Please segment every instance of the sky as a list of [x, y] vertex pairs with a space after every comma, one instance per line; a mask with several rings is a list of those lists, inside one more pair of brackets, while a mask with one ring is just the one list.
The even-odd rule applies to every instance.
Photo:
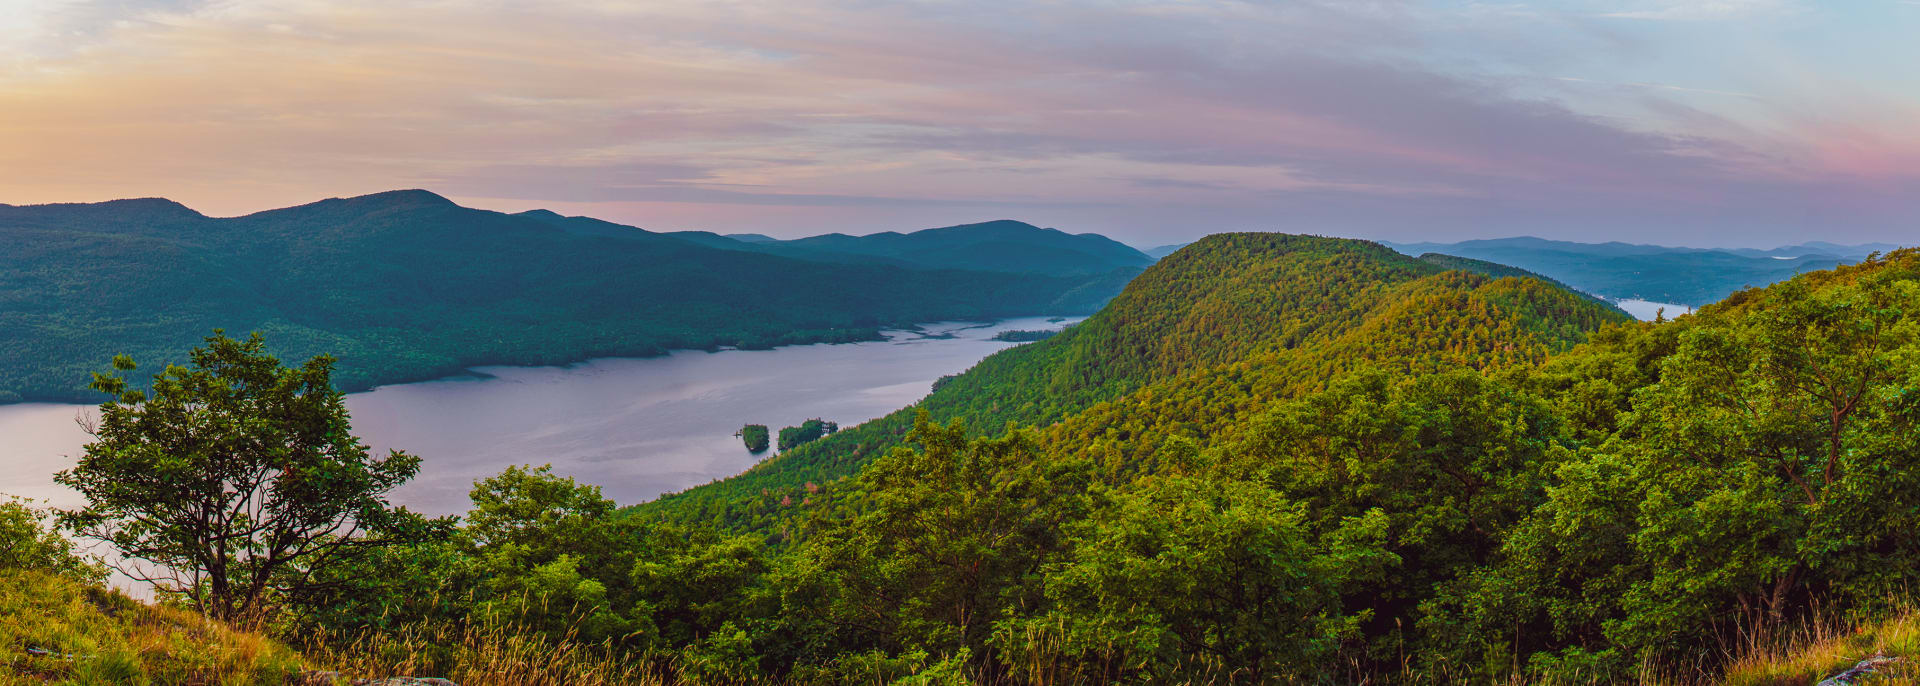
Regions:
[[217, 217], [399, 188], [426, 188], [470, 206], [507, 211], [546, 208], [662, 230], [697, 229], [782, 236], [911, 229], [1008, 218], [1150, 246], [1228, 230], [1269, 230], [1416, 242], [1520, 235], [1702, 246], [1766, 246], [1811, 241], [1920, 243], [1920, 0], [1618, 0], [1611, 2], [1190, 1], [854, 2], [724, 0], [670, 1], [0, 0], [0, 204], [165, 196]]

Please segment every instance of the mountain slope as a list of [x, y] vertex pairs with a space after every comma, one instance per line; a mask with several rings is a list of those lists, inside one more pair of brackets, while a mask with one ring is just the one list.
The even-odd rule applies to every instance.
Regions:
[[[1765, 665], [1767, 647], [1816, 638], [1836, 619], [1897, 618], [1874, 631], [1903, 630], [1920, 543], [1912, 535], [1919, 478], [1920, 253], [1910, 250], [1749, 290], [1667, 323], [1628, 322], [1619, 312], [1537, 279], [1492, 277], [1371, 251], [1368, 244], [1235, 235], [1211, 237], [1153, 267], [1083, 328], [1004, 353], [943, 384], [919, 408], [1006, 436], [970, 441], [963, 431], [920, 421], [903, 437], [862, 426], [837, 438], [841, 450], [794, 450], [741, 477], [638, 512], [766, 533], [789, 563], [769, 586], [785, 590], [763, 652], [836, 666], [875, 655], [958, 654], [983, 677], [1066, 683], [1288, 681], [1447, 683], [1808, 682], [1877, 651], [1912, 653], [1911, 635], [1826, 641], [1808, 655]], [[1080, 389], [1127, 389], [1082, 409]], [[1045, 426], [1001, 429], [993, 420], [1033, 418]]]
[[512, 215], [465, 208], [425, 191], [397, 191], [220, 219], [208, 218], [167, 200], [131, 200], [90, 205], [0, 206], [0, 401], [94, 399], [83, 386], [115, 353], [131, 353], [145, 365], [166, 362], [215, 328], [266, 333], [277, 352], [291, 359], [328, 351], [342, 360], [336, 378], [347, 389], [447, 375], [478, 364], [554, 364], [607, 355], [647, 355], [677, 349], [871, 339], [880, 327], [930, 320], [1091, 311], [1119, 288], [1112, 275], [1058, 275], [916, 269], [874, 264], [832, 264], [708, 247], [620, 225], [537, 212]]
[[[1126, 438], [1128, 456], [1155, 451], [1163, 434], [1203, 435], [1268, 403], [1321, 387], [1333, 376], [1370, 364], [1404, 369], [1534, 362], [1584, 339], [1586, 331], [1631, 318], [1609, 306], [1540, 281], [1453, 271], [1366, 241], [1256, 233], [1210, 235], [1150, 267], [1096, 315], [1050, 339], [996, 353], [961, 375], [944, 380], [918, 405], [769, 459], [742, 475], [661, 499], [637, 509], [691, 521], [715, 519], [746, 528], [773, 516], [776, 503], [807, 482], [826, 483], [852, 474], [904, 437], [916, 409], [926, 409], [938, 421], [961, 418], [976, 430], [995, 431], [1009, 423], [1048, 426], [1049, 444], [1087, 447], [1089, 439], [1110, 433]], [[1194, 388], [1207, 401], [1204, 409], [1192, 404]], [[1143, 431], [1157, 440], [1138, 440]]]
[[0, 683], [186, 683], [255, 684], [296, 683], [305, 669], [301, 656], [280, 643], [259, 634], [240, 631], [182, 609], [150, 606], [90, 583], [38, 571], [0, 568], [0, 642], [8, 646], [9, 655], [0, 664]]

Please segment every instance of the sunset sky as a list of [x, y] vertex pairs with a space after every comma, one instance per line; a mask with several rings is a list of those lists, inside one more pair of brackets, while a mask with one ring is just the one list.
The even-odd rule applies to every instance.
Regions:
[[21, 204], [164, 196], [217, 216], [398, 188], [426, 188], [471, 206], [513, 211], [542, 207], [659, 229], [753, 231], [782, 236], [920, 228], [1006, 217], [1153, 246], [1226, 230], [1275, 230], [1399, 240], [1441, 240], [1518, 235], [1690, 245], [1772, 245], [1810, 240], [1915, 242], [1920, 232], [1920, 0], [1549, 2], [817, 2], [813, 0], [658, 2], [268, 0], [261, 2], [0, 0], [0, 203]]

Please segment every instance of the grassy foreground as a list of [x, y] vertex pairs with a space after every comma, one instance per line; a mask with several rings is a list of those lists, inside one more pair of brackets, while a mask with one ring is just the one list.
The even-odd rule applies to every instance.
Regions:
[[0, 569], [0, 680], [0, 686], [58, 684], [277, 686], [321, 682], [309, 679], [311, 672], [324, 671], [360, 678], [436, 675], [466, 686], [668, 684], [644, 663], [618, 660], [592, 646], [565, 641], [556, 646], [514, 625], [479, 622], [460, 628], [415, 628], [336, 641], [316, 637], [299, 651], [260, 632], [239, 631], [189, 610], [147, 604], [90, 582], [32, 570]]
[[0, 570], [0, 649], [5, 668], [0, 670], [0, 684], [286, 684], [306, 668], [300, 656], [286, 646], [257, 634], [235, 631], [193, 612], [144, 604], [96, 585], [34, 571]]
[[1730, 665], [1724, 681], [1729, 686], [1774, 686], [1813, 684], [1845, 671], [1861, 661], [1878, 656], [1897, 658], [1898, 662], [1882, 665], [1870, 676], [1855, 684], [1920, 684], [1920, 611], [1910, 607], [1886, 618], [1856, 624], [1818, 623], [1804, 625], [1778, 648], [1757, 650]]

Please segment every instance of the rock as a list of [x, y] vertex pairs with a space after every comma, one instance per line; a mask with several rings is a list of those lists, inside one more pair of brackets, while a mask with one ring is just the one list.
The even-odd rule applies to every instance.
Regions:
[[350, 679], [336, 671], [324, 671], [316, 670], [302, 673], [294, 683], [298, 686], [332, 686], [343, 683], [353, 686], [460, 686], [455, 682], [444, 678], [416, 677], [359, 678]]
[[1859, 662], [1849, 669], [1818, 683], [1817, 686], [1849, 686], [1860, 682], [1877, 671], [1880, 666], [1901, 662], [1901, 658], [1876, 655]]

